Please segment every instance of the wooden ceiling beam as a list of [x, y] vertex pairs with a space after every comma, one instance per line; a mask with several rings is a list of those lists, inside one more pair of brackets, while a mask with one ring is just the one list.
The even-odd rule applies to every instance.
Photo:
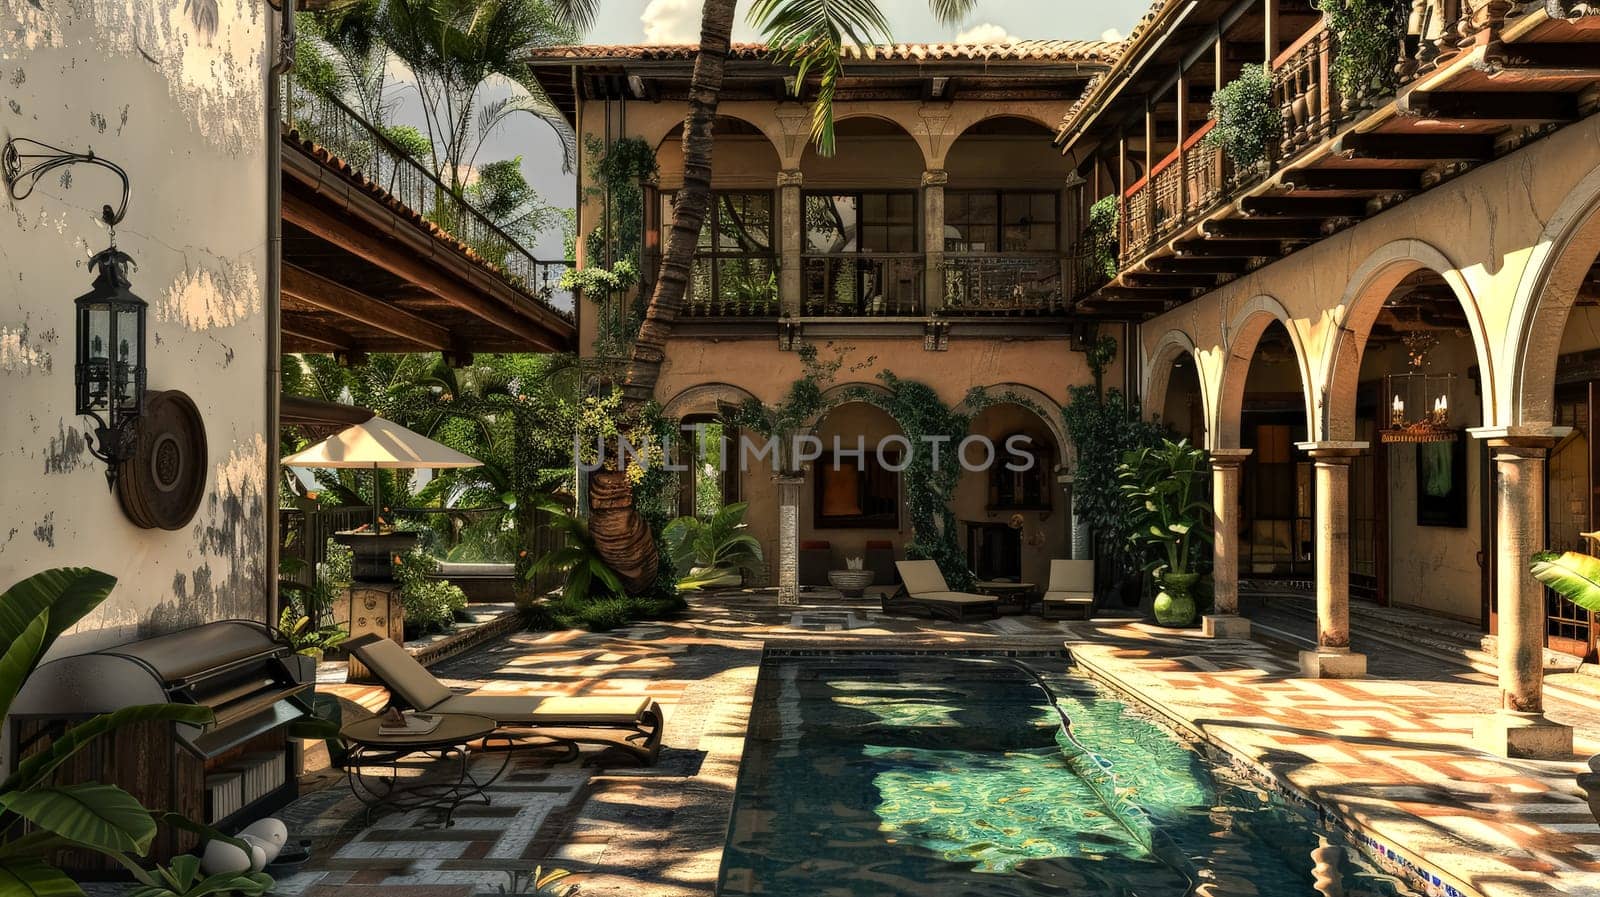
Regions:
[[1301, 219], [1344, 218], [1362, 218], [1366, 216], [1368, 199], [1357, 197], [1334, 197], [1300, 196], [1282, 195], [1245, 197], [1240, 202], [1240, 209], [1249, 216]]
[[1420, 172], [1412, 169], [1370, 168], [1305, 168], [1285, 172], [1282, 176], [1282, 183], [1297, 190], [1312, 191], [1326, 190], [1347, 191], [1368, 191], [1376, 193], [1417, 192], [1422, 189]]
[[1488, 161], [1494, 159], [1494, 138], [1489, 135], [1467, 134], [1427, 134], [1349, 133], [1338, 139], [1332, 153], [1351, 159], [1366, 159], [1400, 161]]
[[321, 310], [358, 321], [363, 324], [415, 343], [427, 349], [449, 351], [453, 349], [451, 335], [447, 329], [412, 313], [288, 262], [282, 265], [282, 289], [284, 293]]
[[1274, 240], [1216, 240], [1192, 239], [1178, 242], [1175, 247], [1179, 253], [1179, 258], [1188, 257], [1227, 258], [1233, 259], [1276, 258], [1283, 256], [1283, 248], [1281, 242]]
[[1203, 273], [1130, 272], [1123, 275], [1122, 280], [1126, 286], [1134, 288], [1198, 289], [1214, 289], [1217, 285], [1217, 276]]
[[1161, 256], [1152, 258], [1146, 263], [1153, 273], [1175, 273], [1242, 274], [1250, 269], [1249, 259], [1245, 257], [1201, 257], [1185, 255]]
[[[285, 351], [296, 351], [320, 353], [348, 353], [356, 349], [357, 341], [353, 335], [342, 330], [321, 323], [299, 314], [290, 313], [282, 316], [281, 327], [285, 337]], [[299, 348], [302, 342], [312, 348]]]
[[[1400, 115], [1440, 120], [1521, 123], [1570, 122], [1579, 118], [1578, 99], [1574, 94], [1523, 91], [1511, 92], [1463, 91], [1427, 92], [1413, 91], [1399, 98], [1397, 105]], [[1600, 57], [1600, 46], [1590, 52]]]
[[1324, 236], [1321, 220], [1314, 219], [1277, 218], [1230, 218], [1210, 220], [1202, 224], [1201, 229], [1203, 235], [1209, 238], [1222, 240], [1235, 239], [1254, 241], [1261, 240], [1314, 240]]
[[487, 323], [527, 341], [526, 351], [560, 351], [564, 348], [558, 335], [504, 303], [485, 295], [427, 264], [418, 256], [388, 241], [370, 228], [347, 222], [296, 192], [285, 191], [282, 204], [284, 218], [316, 236], [396, 275], [428, 290]]

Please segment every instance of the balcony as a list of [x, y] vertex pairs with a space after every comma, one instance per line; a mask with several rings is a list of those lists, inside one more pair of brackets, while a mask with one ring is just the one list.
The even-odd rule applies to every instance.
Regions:
[[922, 292], [926, 259], [922, 253], [831, 253], [802, 255], [802, 310], [806, 317], [915, 317], [923, 314]]
[[[1187, 131], [1185, 124], [1146, 118], [1143, 137], [1116, 124], [1118, 112], [1156, 108], [1139, 93], [1181, 90], [1165, 65], [1125, 73], [1117, 98], [1100, 105], [1085, 127], [1101, 141], [1094, 151], [1103, 159], [1136, 158], [1138, 143], [1152, 144], [1152, 135], [1176, 134], [1180, 143], [1118, 194], [1117, 275], [1102, 285], [1090, 279], [1065, 292], [1075, 309], [1088, 313], [1155, 314], [1344, 229], [1470, 169], [1498, 158], [1586, 114], [1582, 90], [1600, 75], [1599, 20], [1551, 18], [1545, 8], [1529, 4], [1502, 14], [1489, 6], [1470, 7], [1458, 22], [1428, 19], [1398, 42], [1394, 56], [1355, 69], [1372, 71], [1369, 86], [1352, 96], [1343, 95], [1336, 75], [1345, 48], [1321, 18], [1271, 59], [1271, 101], [1282, 122], [1280, 138], [1260, 164], [1240, 171], [1208, 140], [1212, 122]], [[1203, 59], [1218, 47], [1216, 34], [1168, 49], [1179, 58]]]
[[953, 316], [1060, 314], [1066, 310], [1062, 286], [1063, 257], [1054, 254], [952, 253], [945, 256], [945, 287], [942, 314]]

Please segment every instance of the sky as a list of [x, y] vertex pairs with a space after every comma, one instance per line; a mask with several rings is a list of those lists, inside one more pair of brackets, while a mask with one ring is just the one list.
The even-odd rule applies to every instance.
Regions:
[[[1148, 0], [983, 0], [968, 19], [955, 27], [940, 25], [929, 12], [927, 0], [879, 0], [889, 20], [895, 42], [936, 42], [943, 41], [1002, 42], [1008, 39], [1120, 39], [1150, 7]], [[603, 0], [601, 18], [584, 38], [585, 43], [621, 44], [697, 42], [701, 0]], [[522, 155], [524, 172], [530, 183], [552, 204], [571, 208], [575, 199], [574, 177], [562, 171], [560, 144], [548, 126], [528, 115], [520, 115], [503, 125], [486, 141], [478, 162], [483, 163]], [[419, 124], [414, 90], [397, 84], [392, 97], [399, 103], [394, 120]], [[559, 259], [563, 251], [559, 234], [547, 234], [535, 249], [540, 258]], [[740, 0], [735, 40], [757, 40], [759, 36], [743, 20], [750, 0]]]

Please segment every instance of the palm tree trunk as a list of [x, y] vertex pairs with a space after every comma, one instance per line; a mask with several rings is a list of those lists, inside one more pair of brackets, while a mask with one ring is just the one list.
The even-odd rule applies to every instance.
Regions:
[[623, 392], [626, 405], [636, 407], [652, 400], [670, 332], [684, 304], [696, 245], [709, 207], [711, 196], [713, 129], [735, 15], [735, 0], [706, 0], [703, 9], [701, 42], [693, 71], [683, 137], [684, 179], [675, 201], [673, 220], [662, 263], [639, 334], [631, 350]]

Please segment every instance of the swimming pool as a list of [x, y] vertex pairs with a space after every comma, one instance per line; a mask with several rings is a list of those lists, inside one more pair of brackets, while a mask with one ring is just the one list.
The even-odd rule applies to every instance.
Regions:
[[[1269, 895], [1277, 897], [1339, 893], [1377, 897], [1406, 893], [1395, 880], [1372, 869], [1338, 837], [1317, 828], [1310, 813], [1286, 805], [1092, 684], [1068, 675], [1064, 657], [1030, 658], [1025, 662], [953, 656], [844, 654], [795, 656], [770, 653], [760, 670], [719, 883], [722, 897], [749, 895], [917, 895], [1066, 895]], [[1071, 719], [1071, 736], [1063, 733], [1059, 712]]]

